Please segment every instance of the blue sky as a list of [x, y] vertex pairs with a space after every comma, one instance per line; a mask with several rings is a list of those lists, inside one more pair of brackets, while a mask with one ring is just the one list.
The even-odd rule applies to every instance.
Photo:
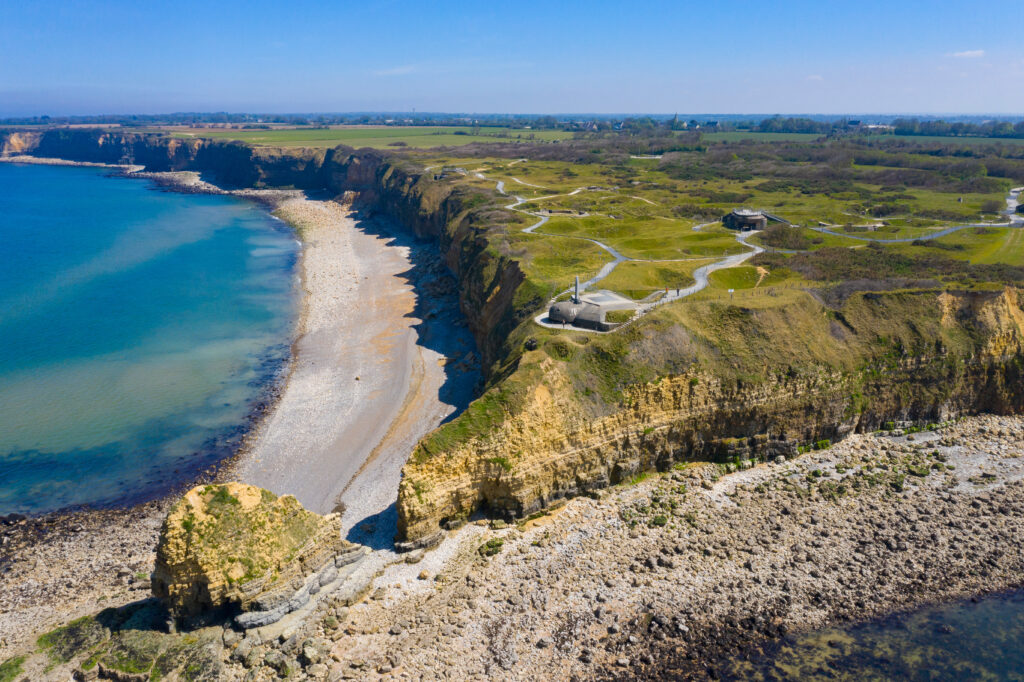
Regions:
[[1024, 8], [1017, 2], [860, 2], [703, 0], [699, 2], [519, 2], [513, 3], [293, 1], [202, 2], [7, 1], [0, 17], [0, 115], [254, 111], [264, 112], [423, 111], [536, 113], [586, 112], [717, 113], [1024, 113]]

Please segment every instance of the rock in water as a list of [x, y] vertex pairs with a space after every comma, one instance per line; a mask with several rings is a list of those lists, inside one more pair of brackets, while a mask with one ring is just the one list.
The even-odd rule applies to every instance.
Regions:
[[277, 496], [266, 490], [238, 482], [194, 487], [170, 511], [161, 529], [152, 584], [153, 595], [163, 600], [173, 616], [179, 619], [218, 610], [239, 614], [234, 618], [242, 627], [258, 627], [272, 623], [307, 604], [314, 595], [323, 594], [337, 586], [368, 549], [341, 539], [340, 517], [336, 514], [322, 516], [306, 510], [292, 495]]

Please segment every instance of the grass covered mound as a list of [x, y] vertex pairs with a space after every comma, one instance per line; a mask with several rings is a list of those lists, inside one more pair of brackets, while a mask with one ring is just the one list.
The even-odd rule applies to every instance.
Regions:
[[277, 496], [266, 490], [239, 483], [194, 487], [173, 507], [164, 523], [158, 545], [153, 584], [154, 595], [164, 600], [172, 612], [181, 615], [192, 615], [245, 598], [241, 586], [260, 580], [266, 586], [275, 582], [281, 576], [295, 572], [293, 564], [300, 562], [320, 539], [326, 545], [345, 543], [340, 538], [340, 523], [336, 515], [324, 517], [308, 511], [292, 496]]

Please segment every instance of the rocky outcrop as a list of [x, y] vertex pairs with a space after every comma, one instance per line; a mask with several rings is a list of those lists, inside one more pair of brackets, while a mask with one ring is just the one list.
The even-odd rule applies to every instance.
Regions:
[[186, 618], [214, 611], [233, 613], [237, 624], [246, 628], [266, 626], [307, 605], [315, 595], [338, 586], [369, 550], [341, 539], [340, 516], [333, 514], [323, 517], [304, 509], [293, 496], [277, 496], [263, 489], [239, 483], [198, 486], [187, 493], [170, 511], [162, 527], [152, 582], [153, 594], [162, 600], [175, 618]]
[[0, 133], [0, 157], [5, 156], [14, 156], [29, 153], [37, 148], [42, 135], [42, 133], [36, 132], [13, 132], [8, 134], [4, 134]]

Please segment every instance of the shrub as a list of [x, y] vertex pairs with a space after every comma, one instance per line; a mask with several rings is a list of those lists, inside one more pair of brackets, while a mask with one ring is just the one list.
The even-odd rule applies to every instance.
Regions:
[[487, 460], [489, 463], [498, 465], [499, 466], [506, 471], [512, 471], [512, 466], [508, 459], [504, 457], [494, 457]]
[[483, 556], [488, 557], [496, 555], [502, 551], [504, 540], [500, 538], [494, 538], [481, 545], [478, 551]]
[[760, 235], [761, 242], [770, 247], [788, 250], [806, 250], [811, 248], [813, 242], [801, 229], [781, 224], [771, 224]]
[[605, 321], [612, 324], [622, 324], [631, 320], [635, 314], [633, 310], [616, 310], [614, 311], [609, 311], [605, 316]]

